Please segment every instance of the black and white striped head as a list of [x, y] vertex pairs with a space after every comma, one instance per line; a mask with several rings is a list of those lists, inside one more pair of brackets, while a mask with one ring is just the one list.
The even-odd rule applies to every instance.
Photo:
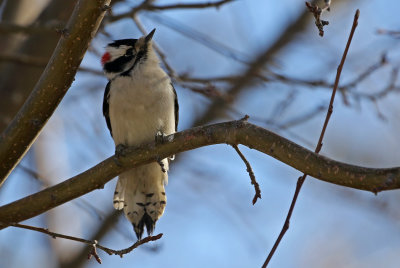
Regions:
[[141, 65], [146, 62], [150, 54], [153, 54], [151, 41], [153, 36], [156, 29], [153, 29], [149, 34], [138, 39], [126, 39], [116, 40], [106, 46], [106, 51], [103, 55], [101, 59], [101, 63], [103, 67], [104, 72], [108, 79], [112, 79], [119, 75], [126, 76], [130, 75], [131, 71], [137, 68]]

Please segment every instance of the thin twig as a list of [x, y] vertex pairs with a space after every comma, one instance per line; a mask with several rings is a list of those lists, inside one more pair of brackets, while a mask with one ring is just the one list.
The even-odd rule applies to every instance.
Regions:
[[390, 36], [394, 38], [399, 39], [400, 37], [400, 31], [396, 31], [383, 29], [378, 29], [377, 32], [377, 34], [385, 35]]
[[58, 29], [61, 29], [65, 27], [61, 21], [52, 21], [44, 25], [36, 26], [37, 25], [31, 26], [23, 26], [15, 24], [5, 22], [1, 22], [0, 25], [0, 34], [14, 34], [18, 33], [27, 34], [46, 34], [57, 33]]
[[304, 12], [283, 30], [283, 34], [271, 45], [269, 43], [267, 48], [256, 56], [254, 61], [251, 62], [246, 70], [232, 82], [231, 86], [224, 92], [231, 97], [229, 102], [217, 98], [211, 103], [203, 114], [197, 116], [192, 125], [195, 126], [203, 125], [214, 120], [224, 114], [225, 111], [243, 90], [253, 83], [255, 78], [260, 78], [260, 74], [263, 73], [264, 66], [271, 61], [275, 55], [289, 44], [295, 37], [300, 32], [304, 30], [308, 24], [309, 18], [308, 12]]
[[197, 3], [177, 4], [166, 5], [162, 6], [152, 5], [145, 9], [150, 10], [156, 10], [185, 9], [193, 9], [208, 8], [213, 7], [218, 8], [223, 5], [236, 0], [219, 0], [221, 1], [211, 2]]
[[41, 67], [45, 67], [47, 65], [48, 61], [48, 60], [44, 58], [21, 54], [15, 55], [0, 54], [0, 62], [2, 61], [11, 62], [28, 65], [33, 66]]
[[109, 17], [109, 21], [113, 22], [125, 18], [134, 17], [138, 12], [142, 10], [153, 11], [163, 10], [184, 9], [191, 9], [210, 8], [214, 7], [215, 8], [219, 8], [223, 5], [236, 0], [222, 0], [214, 2], [194, 3], [180, 4], [162, 5], [164, 6], [154, 5], [153, 6], [152, 1], [146, 0], [148, 1], [144, 1], [139, 5], [135, 7], [129, 11], [118, 15], [111, 16]]
[[231, 144], [231, 145], [236, 151], [245, 164], [247, 169], [246, 169], [249, 174], [251, 180], [251, 184], [254, 185], [255, 190], [255, 194], [252, 201], [253, 205], [257, 202], [258, 199], [261, 199], [261, 191], [258, 183], [256, 180], [254, 173], [250, 164], [248, 161], [239, 149], [237, 145], [235, 144]]
[[99, 264], [103, 263], [102, 262], [101, 259], [97, 253], [96, 246], [97, 248], [97, 240], [94, 240], [95, 243], [91, 245], [91, 248], [89, 253], [88, 254], [88, 260], [92, 259], [90, 258], [93, 257], [94, 257]]
[[330, 0], [325, 0], [325, 5], [323, 8], [317, 7], [319, 6], [315, 4], [315, 5], [308, 2], [305, 2], [306, 5], [308, 9], [311, 13], [313, 13], [315, 19], [315, 23], [319, 31], [319, 34], [322, 38], [324, 34], [324, 30], [323, 28], [324, 26], [329, 24], [329, 21], [322, 20], [320, 17], [321, 17], [322, 13], [326, 11], [330, 11]]
[[[119, 250], [114, 250], [106, 248], [100, 248], [102, 249], [108, 253], [110, 255], [118, 255], [122, 258], [124, 254], [126, 254], [132, 251], [136, 248], [143, 244], [160, 239], [163, 235], [161, 232], [160, 234], [153, 236], [149, 236], [139, 240], [131, 246], [125, 249]], [[99, 247], [98, 245], [97, 247]]]
[[[333, 104], [338, 86], [341, 74], [345, 60], [356, 28], [358, 24], [358, 20], [360, 12], [357, 8], [354, 18], [352, 27], [341, 61], [337, 69], [337, 72], [333, 89], [327, 113], [320, 136], [314, 153], [319, 153], [322, 147], [323, 143], [322, 143], [329, 120], [333, 111]], [[289, 210], [285, 221], [282, 229], [269, 254], [262, 267], [264, 268], [267, 267], [279, 244], [288, 229], [289, 229], [290, 219], [300, 191], [303, 184], [308, 174], [304, 173], [303, 176], [299, 177], [297, 183], [296, 188]]]
[[61, 238], [74, 241], [83, 243], [88, 245], [92, 247], [88, 257], [90, 259], [91, 256], [94, 256], [99, 263], [101, 263], [101, 258], [97, 255], [96, 248], [100, 249], [110, 255], [118, 255], [121, 257], [126, 254], [131, 252], [136, 248], [143, 244], [160, 239], [163, 234], [161, 233], [155, 236], [149, 236], [140, 240], [139, 240], [129, 247], [121, 250], [117, 250], [111, 249], [101, 245], [95, 240], [88, 240], [76, 237], [66, 235], [49, 231], [48, 229], [37, 227], [16, 223], [13, 223], [9, 225], [11, 226], [34, 231], [46, 234], [50, 236], [55, 239], [57, 238]]
[[[48, 64], [48, 60], [44, 58], [33, 56], [20, 54], [16, 55], [6, 54], [0, 54], [0, 62], [4, 61], [7, 62], [11, 62], [32, 66], [44, 68]], [[99, 75], [103, 76], [105, 74], [100, 70], [98, 70], [86, 67], [82, 67], [80, 66], [78, 70], [82, 72], [91, 73], [89, 74]]]

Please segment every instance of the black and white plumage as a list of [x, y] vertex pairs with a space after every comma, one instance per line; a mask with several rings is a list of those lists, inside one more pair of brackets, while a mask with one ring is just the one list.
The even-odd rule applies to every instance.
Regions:
[[[178, 108], [177, 95], [169, 77], [161, 68], [157, 56], [153, 50], [151, 41], [155, 28], [151, 33], [138, 39], [127, 39], [117, 40], [107, 45], [106, 50], [102, 58], [103, 69], [109, 81], [105, 90], [103, 105], [103, 112], [108, 127], [116, 145], [134, 146], [153, 141], [158, 133], [168, 135], [177, 132], [178, 116]], [[141, 239], [145, 226], [149, 235], [153, 232], [156, 222], [163, 214], [166, 203], [166, 198], [164, 186], [168, 180], [168, 173], [169, 163], [168, 159], [162, 159], [160, 163], [155, 162], [137, 167], [121, 174], [118, 180], [114, 196], [114, 207], [119, 210], [123, 209], [126, 217], [132, 223], [137, 237]]]

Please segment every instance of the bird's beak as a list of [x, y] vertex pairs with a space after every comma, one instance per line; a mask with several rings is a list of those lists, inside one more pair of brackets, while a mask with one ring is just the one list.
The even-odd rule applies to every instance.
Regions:
[[151, 41], [156, 29], [154, 28], [145, 38], [145, 42], [147, 43]]

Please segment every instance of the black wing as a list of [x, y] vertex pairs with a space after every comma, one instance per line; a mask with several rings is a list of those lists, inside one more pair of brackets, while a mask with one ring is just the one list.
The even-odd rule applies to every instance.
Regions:
[[179, 130], [178, 129], [177, 130], [179, 118], [179, 107], [178, 100], [177, 96], [176, 91], [172, 83], [171, 82], [171, 86], [174, 94], [174, 106], [175, 110], [174, 108], [175, 118], [175, 131]]
[[105, 89], [103, 101], [103, 114], [105, 118], [107, 126], [110, 132], [110, 133], [112, 137], [112, 131], [110, 119], [109, 114], [109, 106], [110, 88], [110, 82], [108, 82], [106, 87]]

